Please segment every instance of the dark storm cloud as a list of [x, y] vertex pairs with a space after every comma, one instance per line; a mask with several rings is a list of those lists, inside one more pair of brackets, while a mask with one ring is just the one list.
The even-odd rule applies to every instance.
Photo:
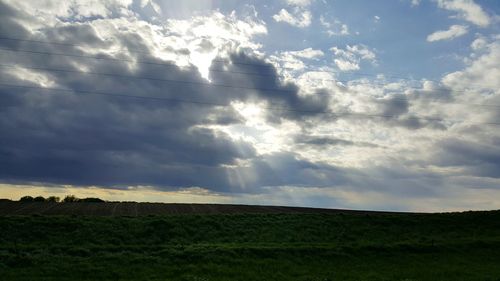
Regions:
[[0, 34], [3, 35], [12, 34], [18, 36], [26, 36], [30, 33], [18, 23], [18, 18], [25, 18], [26, 16], [21, 14], [21, 13], [4, 3], [0, 1]]
[[348, 140], [337, 138], [330, 137], [314, 136], [307, 136], [301, 135], [294, 139], [295, 143], [300, 144], [310, 145], [323, 147], [324, 146], [359, 146], [374, 147], [378, 147], [378, 145], [373, 143], [365, 142], [361, 142]]
[[[75, 41], [71, 41], [73, 37], [78, 40], [78, 44], [84, 47], [88, 46], [94, 48], [102, 48], [109, 47], [109, 42], [105, 42], [97, 35], [96, 31], [93, 26], [83, 23], [74, 23], [71, 25], [62, 26], [57, 28], [44, 29], [44, 35], [48, 41], [55, 42], [60, 42], [70, 44]], [[130, 45], [125, 44], [126, 47]]]
[[[266, 73], [259, 69], [250, 70], [231, 62], [265, 64], [262, 60], [239, 53], [230, 57], [224, 67], [231, 71], [263, 73], [267, 75], [213, 73], [213, 83], [231, 85], [235, 87], [207, 86], [195, 68], [181, 69], [175, 66], [163, 66], [148, 64], [130, 64], [127, 60], [163, 62], [147, 54], [149, 43], [136, 34], [124, 32], [115, 35], [123, 50], [144, 50], [140, 53], [125, 51], [115, 56], [105, 53], [110, 44], [100, 39], [94, 27], [88, 24], [76, 23], [40, 30], [35, 37], [14, 20], [17, 15], [13, 10], [0, 19], [1, 26], [9, 25], [11, 36], [46, 41], [67, 42], [62, 45], [0, 40], [5, 47], [21, 50], [78, 55], [87, 55], [84, 48], [92, 48], [98, 58], [119, 58], [125, 61], [20, 53], [2, 53], [2, 63], [16, 67], [0, 67], [2, 80], [15, 85], [40, 86], [25, 76], [38, 76], [54, 82], [49, 87], [73, 90], [69, 92], [48, 91], [39, 89], [0, 87], [0, 180], [4, 182], [36, 182], [46, 184], [94, 185], [116, 188], [133, 185], [148, 185], [160, 188], [174, 189], [183, 187], [198, 186], [219, 191], [241, 191], [244, 185], [259, 187], [266, 185], [326, 185], [335, 173], [335, 182], [345, 180], [334, 167], [316, 164], [296, 158], [293, 154], [258, 157], [252, 145], [242, 140], [235, 140], [223, 132], [208, 128], [207, 125], [225, 125], [243, 122], [242, 118], [229, 104], [235, 101], [249, 102], [254, 101], [265, 102], [270, 106], [289, 110], [268, 110], [269, 118], [278, 122], [282, 118], [305, 120], [321, 115], [315, 111], [327, 111], [327, 97], [302, 97], [298, 92], [298, 87], [291, 83], [284, 85], [277, 79], [276, 70], [269, 66]], [[233, 181], [230, 176], [239, 173], [234, 167], [239, 160], [246, 160], [252, 164], [239, 172], [248, 174], [257, 171], [257, 177], [247, 179], [249, 184]], [[153, 100], [93, 94], [85, 91], [144, 97], [156, 97], [164, 100]], [[29, 67], [55, 69], [64, 71], [34, 69]], [[91, 73], [107, 73], [113, 75], [96, 75]]]
[[399, 163], [391, 163], [390, 167], [384, 167], [378, 166], [361, 169], [333, 165], [319, 161], [313, 162], [301, 159], [292, 153], [276, 153], [264, 157], [257, 157], [252, 160], [252, 170], [260, 175], [259, 185], [270, 188], [259, 189], [260, 186], [250, 186], [255, 189], [249, 192], [272, 192], [274, 186], [290, 186], [332, 188], [358, 193], [369, 192], [387, 193], [399, 197], [426, 197], [436, 195], [435, 187], [443, 185], [443, 177], [439, 174], [431, 172], [409, 169]]
[[415, 130], [423, 128], [430, 128], [436, 130], [445, 130], [448, 128], [442, 123], [443, 119], [436, 117], [420, 117], [413, 114], [407, 114], [396, 119], [392, 117], [387, 120], [387, 124], [392, 126], [403, 127], [407, 129]]
[[255, 186], [256, 188], [264, 186], [306, 186], [327, 187], [345, 185], [353, 182], [352, 177], [358, 177], [363, 174], [353, 169], [337, 167], [327, 164], [319, 162], [315, 163], [307, 160], [301, 159], [292, 153], [274, 153], [265, 157], [257, 157], [252, 162], [252, 166], [253, 172], [259, 175], [259, 186]]
[[[283, 84], [280, 80], [275, 67], [271, 64], [260, 59], [248, 56], [240, 52], [231, 56], [226, 67], [227, 72], [212, 72], [211, 78], [217, 83], [240, 86], [258, 89], [251, 91], [253, 95], [249, 99], [263, 99], [269, 102], [269, 108], [274, 109], [268, 112], [269, 116], [268, 121], [279, 122], [280, 118], [286, 118], [305, 121], [305, 118], [312, 117], [323, 118], [327, 115], [323, 114], [329, 111], [328, 106], [330, 96], [323, 93], [319, 90], [317, 94], [305, 96], [300, 96], [298, 85], [291, 83]], [[212, 69], [221, 70], [220, 63], [216, 63], [212, 65]]]
[[461, 140], [459, 139], [451, 138], [440, 142], [436, 148], [436, 152], [432, 160], [437, 165], [445, 167], [457, 167], [462, 168], [463, 173], [474, 176], [485, 177], [500, 178], [500, 152], [498, 149], [498, 140], [494, 139], [490, 144], [486, 137], [482, 142]]
[[375, 103], [381, 116], [381, 120], [391, 126], [395, 126], [413, 130], [424, 128], [429, 128], [437, 130], [446, 130], [446, 126], [443, 124], [443, 120], [441, 118], [432, 116], [416, 116], [412, 111], [411, 113], [410, 108], [414, 102], [423, 102], [428, 104], [430, 100], [432, 100], [436, 97], [432, 93], [426, 96], [422, 96], [420, 92], [414, 92], [409, 96], [392, 94], [389, 98], [378, 100]]
[[401, 95], [395, 95], [393, 96], [381, 103], [383, 112], [382, 110], [383, 115], [399, 116], [400, 115], [408, 113], [409, 105], [409, 103], [407, 99], [406, 99]]

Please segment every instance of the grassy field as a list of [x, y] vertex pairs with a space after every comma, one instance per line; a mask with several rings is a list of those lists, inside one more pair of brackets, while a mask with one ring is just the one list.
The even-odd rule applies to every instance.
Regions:
[[321, 213], [299, 214], [194, 214], [132, 217], [68, 216], [0, 216], [0, 280], [312, 280], [484, 280], [500, 280], [500, 211], [439, 214]]

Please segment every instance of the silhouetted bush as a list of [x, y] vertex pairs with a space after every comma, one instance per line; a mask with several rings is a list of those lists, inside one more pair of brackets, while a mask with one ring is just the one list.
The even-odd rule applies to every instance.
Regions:
[[44, 202], [46, 201], [44, 197], [42, 196], [38, 196], [34, 198], [33, 201], [36, 202]]
[[90, 197], [88, 198], [78, 199], [78, 202], [95, 202], [100, 203], [105, 202], [105, 201], [99, 198], [96, 198]]
[[59, 202], [60, 200], [60, 198], [56, 196], [51, 196], [47, 198], [46, 201], [49, 202]]
[[78, 202], [79, 200], [76, 196], [72, 195], [67, 195], [63, 200], [63, 202]]
[[33, 202], [34, 200], [35, 199], [31, 196], [25, 196], [21, 197], [19, 201], [24, 202]]

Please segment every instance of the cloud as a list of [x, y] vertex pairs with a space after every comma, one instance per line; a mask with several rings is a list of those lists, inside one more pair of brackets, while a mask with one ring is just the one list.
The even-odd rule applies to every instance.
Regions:
[[286, 0], [287, 4], [290, 5], [305, 7], [310, 6], [312, 4], [313, 0]]
[[411, 0], [411, 5], [412, 7], [416, 7], [416, 6], [420, 5], [421, 0]]
[[160, 14], [162, 13], [162, 10], [160, 5], [158, 4], [153, 0], [141, 0], [141, 7], [144, 8], [149, 6], [155, 13]]
[[285, 9], [281, 9], [278, 14], [273, 15], [273, 19], [277, 22], [284, 22], [297, 27], [301, 28], [308, 27], [311, 23], [312, 16], [310, 11], [297, 8], [295, 8], [292, 13], [289, 12]]
[[483, 37], [478, 37], [480, 38], [476, 38], [471, 44], [471, 48], [476, 51], [484, 49], [487, 45], [487, 40]]
[[316, 59], [321, 57], [325, 55], [324, 54], [321, 50], [318, 50], [310, 48], [308, 48], [298, 51], [288, 51], [284, 53], [287, 54], [298, 57], [308, 59]]
[[117, 16], [122, 15], [128, 15], [130, 11], [126, 8], [131, 5], [133, 1], [131, 0], [106, 0], [102, 1], [98, 0], [73, 0], [61, 2], [56, 0], [36, 1], [37, 2], [19, 1], [5, 0], [5, 3], [9, 5], [17, 8], [27, 13], [41, 18], [46, 21], [54, 22], [56, 17], [80, 20], [93, 17], [108, 17], [113, 15]]
[[348, 26], [338, 20], [333, 20], [333, 22], [326, 20], [325, 16], [320, 16], [320, 24], [324, 27], [326, 28], [326, 32], [331, 38], [331, 36], [344, 35], [348, 35], [350, 34]]
[[427, 41], [429, 42], [433, 42], [443, 40], [450, 40], [464, 35], [467, 34], [468, 30], [467, 31], [467, 26], [459, 25], [453, 25], [447, 30], [443, 30], [437, 31], [431, 34], [427, 37]]
[[481, 7], [472, 0], [437, 0], [438, 6], [441, 8], [451, 11], [457, 12], [459, 17], [478, 26], [483, 27], [489, 26], [491, 22], [491, 18], [485, 13]]
[[378, 145], [372, 143], [364, 142], [357, 142], [350, 140], [341, 139], [328, 136], [316, 136], [304, 135], [300, 135], [295, 137], [294, 141], [298, 144], [310, 145], [323, 147], [340, 146], [360, 146], [377, 147]]
[[356, 62], [348, 60], [342, 59], [334, 59], [334, 62], [338, 68], [342, 71], [348, 71], [359, 70], [360, 68], [359, 64]]
[[307, 48], [302, 50], [296, 51], [290, 51], [276, 52], [276, 55], [270, 56], [270, 59], [276, 64], [282, 68], [287, 71], [297, 71], [307, 69], [307, 64], [303, 61], [307, 60], [311, 61], [317, 61], [324, 56], [323, 51], [311, 48]]
[[366, 46], [361, 44], [357, 45], [346, 45], [346, 48], [342, 49], [336, 46], [329, 49], [334, 53], [334, 62], [338, 68], [342, 71], [346, 71], [359, 70], [361, 61], [368, 61], [372, 63], [376, 63], [376, 57], [375, 53]]
[[443, 83], [449, 87], [461, 91], [468, 89], [481, 90], [484, 94], [489, 93], [489, 98], [495, 98], [490, 94], [499, 94], [500, 82], [497, 78], [500, 74], [500, 39], [495, 39], [489, 42], [483, 38], [477, 39], [472, 43], [472, 47], [475, 52], [472, 55], [472, 59], [467, 62], [467, 67], [463, 70], [450, 73], [443, 77]]
[[496, 143], [490, 143], [467, 140], [463, 140], [458, 138], [450, 138], [442, 141], [437, 144], [438, 149], [435, 154], [433, 160], [439, 165], [445, 167], [455, 167], [459, 169], [463, 175], [483, 176], [487, 177], [500, 178], [500, 174], [498, 172], [500, 168], [500, 153], [496, 148]]
[[[52, 26], [51, 23], [35, 35], [11, 18], [21, 14], [14, 12], [0, 19], [1, 26], [10, 26], [20, 34], [34, 40], [47, 41], [70, 42], [85, 46], [38, 44], [36, 50], [56, 53], [91, 54], [117, 60], [112, 61], [60, 56], [25, 56], [1, 57], [4, 64], [16, 64], [16, 68], [1, 68], [2, 76], [12, 84], [67, 89], [69, 91], [56, 93], [32, 88], [1, 88], [1, 118], [10, 122], [0, 122], [0, 132], [7, 137], [2, 138], [0, 169], [0, 178], [5, 182], [29, 182], [83, 186], [94, 185], [111, 188], [124, 188], [128, 186], [153, 186], [159, 189], [174, 189], [193, 187], [202, 187], [211, 190], [240, 192], [251, 185], [256, 190], [264, 184], [271, 185], [285, 182], [285, 175], [272, 176], [270, 170], [264, 179], [251, 171], [270, 165], [279, 173], [287, 173], [286, 168], [297, 169], [297, 176], [304, 173], [299, 169], [317, 166], [290, 155], [280, 158], [272, 154], [260, 156], [251, 142], [227, 133], [224, 128], [241, 125], [246, 121], [233, 104], [239, 103], [248, 104], [258, 102], [266, 106], [287, 109], [264, 111], [265, 117], [277, 123], [287, 120], [300, 123], [317, 116], [319, 112], [328, 110], [328, 97], [323, 95], [311, 96], [299, 96], [298, 87], [292, 83], [282, 83], [276, 76], [274, 66], [256, 57], [258, 47], [247, 38], [266, 31], [260, 24], [250, 21], [240, 22], [235, 14], [225, 15], [216, 12], [208, 16], [196, 17], [188, 21], [170, 20], [161, 28], [133, 18], [109, 19], [98, 19]], [[234, 85], [235, 88], [211, 86], [199, 73], [195, 63], [199, 55], [209, 52], [218, 62], [207, 66], [240, 73], [237, 77], [231, 72], [212, 72], [210, 78], [214, 85]], [[318, 50], [306, 49], [290, 53], [294, 56], [313, 59], [322, 54]], [[2, 46], [17, 49], [34, 48], [30, 42], [1, 41]], [[36, 65], [56, 69], [65, 69], [74, 72], [55, 72], [28, 68]], [[270, 75], [264, 76], [252, 75], [252, 66], [256, 68], [253, 73], [266, 66]], [[92, 72], [113, 73], [112, 77], [78, 73], [82, 69]], [[171, 58], [181, 65], [162, 66], [164, 58]], [[88, 91], [119, 94], [123, 97], [89, 94]], [[296, 182], [301, 183], [314, 180], [317, 176], [310, 175]], [[125, 79], [121, 77], [157, 77], [154, 79]], [[191, 81], [195, 84], [171, 83], [167, 81]], [[164, 100], [147, 100], [139, 97], [156, 97]], [[147, 65], [132, 61], [149, 61]], [[211, 36], [201, 37], [207, 30]], [[238, 181], [237, 177], [246, 178], [244, 182]], [[282, 164], [279, 159], [290, 160]], [[249, 168], [240, 163], [249, 163]]]
[[267, 34], [267, 29], [264, 22], [253, 16], [249, 16], [242, 20], [234, 12], [226, 16], [219, 12], [215, 12], [210, 16], [194, 16], [189, 19], [178, 20], [170, 19], [165, 24], [168, 31], [176, 35], [173, 39], [164, 39], [162, 46], [178, 46], [189, 51], [190, 55], [190, 62], [198, 67], [203, 77], [208, 78], [208, 69], [213, 59], [219, 54], [226, 54], [235, 50], [248, 50], [255, 51], [260, 49], [261, 45], [255, 43], [252, 39], [256, 36]]

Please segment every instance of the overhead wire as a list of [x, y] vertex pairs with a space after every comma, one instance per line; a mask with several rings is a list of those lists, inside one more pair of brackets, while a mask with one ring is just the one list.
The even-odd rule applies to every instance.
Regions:
[[[155, 81], [161, 82], [198, 85], [212, 87], [218, 87], [261, 91], [270, 92], [297, 93], [297, 90], [290, 89], [268, 88], [232, 85], [217, 83], [195, 81], [171, 79], [152, 77], [148, 77], [122, 74], [87, 71], [68, 69], [58, 69], [45, 67], [25, 66], [20, 66], [0, 63], [0, 67], [13, 68], [21, 67], [22, 68], [36, 70], [40, 70], [52, 72], [75, 73], [100, 76], [117, 77], [115, 78], [131, 79]], [[500, 108], [500, 105], [492, 104], [484, 104], [462, 103], [458, 102], [442, 101], [438, 99], [434, 99], [430, 102], [440, 102], [450, 104], [468, 105], [481, 107]], [[401, 101], [411, 102], [411, 99], [403, 97], [392, 96], [386, 99], [380, 99], [369, 97], [373, 100], [378, 102]], [[319, 92], [315, 95], [322, 95], [331, 96], [331, 94]], [[425, 92], [425, 90], [419, 90], [419, 92]]]
[[[69, 43], [57, 42], [46, 41], [38, 40], [26, 39], [18, 38], [14, 38], [10, 37], [0, 36], [0, 40], [9, 40], [13, 41], [30, 42], [46, 44], [51, 44], [67, 46], [78, 47], [84, 47], [80, 44]], [[234, 64], [247, 65], [262, 67], [272, 67], [271, 65], [267, 64], [260, 64], [245, 62], [241, 62], [235, 61]], [[127, 48], [126, 50], [131, 53], [137, 53], [141, 54], [154, 55], [150, 52], [147, 52], [140, 50]], [[212, 61], [224, 63], [228, 61], [224, 60], [218, 60], [216, 59]]]
[[[126, 59], [106, 57], [93, 56], [73, 54], [58, 53], [50, 52], [37, 51], [27, 50], [17, 50], [6, 48], [0, 47], [0, 50], [5, 51], [17, 52], [24, 53], [39, 54], [46, 55], [61, 56], [82, 58], [86, 58], [98, 60], [118, 61], [123, 62], [128, 62], [132, 63], [152, 65], [161, 66], [173, 67], [182, 69], [183, 67], [176, 64], [172, 62], [154, 62], [138, 60]], [[214, 69], [210, 69], [209, 72], [215, 72], [230, 73], [250, 75], [263, 76], [272, 76], [272, 74], [258, 73], [254, 72], [232, 71]], [[195, 69], [192, 65], [190, 68]], [[277, 77], [281, 77], [278, 75], [274, 75]]]
[[[42, 70], [54, 72], [75, 73], [93, 75], [114, 77], [132, 79], [145, 80], [165, 82], [174, 83], [186, 84], [201, 85], [205, 86], [214, 87], [233, 88], [238, 89], [257, 90], [261, 91], [284, 92], [296, 92], [296, 90], [279, 89], [271, 88], [261, 88], [231, 85], [216, 83], [194, 81], [182, 80], [160, 78], [152, 77], [148, 77], [129, 75], [110, 73], [97, 72], [89, 71], [85, 71], [65, 69], [58, 69], [43, 67], [21, 66], [21, 68], [37, 70]], [[14, 68], [19, 66], [14, 65], [0, 64], [0, 67], [7, 67]]]
[[[63, 72], [105, 76], [122, 78], [158, 81], [173, 83], [177, 83], [229, 88], [253, 90], [281, 92], [298, 92], [294, 90], [271, 88], [263, 88], [249, 87], [238, 85], [229, 85], [217, 83], [190, 81], [152, 77], [145, 77], [112, 73], [104, 73], [100, 72], [86, 71], [29, 66], [20, 66], [22, 68], [55, 72]], [[179, 67], [177, 64], [166, 62], [155, 62], [118, 58], [71, 54], [48, 52], [28, 50], [17, 50], [0, 47], [0, 50], [6, 51], [48, 55], [86, 58], [102, 60], [132, 62], [132, 63]], [[59, 45], [78, 47], [83, 47], [79, 44], [59, 42], [51, 42], [38, 40], [4, 37], [0, 36], [0, 40], [10, 40]], [[240, 74], [282, 78], [281, 75], [274, 73], [260, 73], [225, 70], [209, 69], [213, 72], [231, 73]], [[120, 94], [106, 93], [106, 95], [112, 96], [131, 97], [140, 99], [167, 100], [173, 101], [176, 99], [127, 95]], [[444, 102], [448, 104], [457, 104], [473, 106], [494, 107], [499, 108], [500, 105], [488, 104], [458, 103], [433, 99], [430, 102]], [[408, 102], [412, 100], [405, 97], [397, 97], [393, 96], [386, 99], [373, 98], [375, 102], [386, 101], [404, 101]], [[39, 87], [39, 89], [57, 91], [63, 91], [82, 92], [96, 94], [103, 92], [87, 91], [69, 90], [53, 88]], [[276, 67], [271, 64], [260, 64], [231, 61], [229, 63], [255, 66]], [[393, 115], [361, 114], [363, 116], [370, 117], [393, 118], [398, 116]], [[200, 101], [176, 100], [180, 102], [187, 102], [220, 106], [220, 104]], [[317, 113], [330, 113], [332, 112], [298, 111], [296, 109], [278, 108], [273, 108], [278, 110]], [[343, 80], [316, 78], [317, 80], [326, 81], [331, 81], [343, 83], [347, 83], [352, 81]], [[444, 119], [434, 118], [408, 117], [414, 119], [424, 119], [434, 121], [445, 121]], [[436, 92], [444, 89], [424, 90], [412, 88], [420, 92]], [[352, 75], [369, 76], [374, 76], [378, 77], [378, 75], [363, 73], [352, 73]], [[392, 76], [401, 80], [416, 81], [418, 80], [401, 77]], [[0, 67], [19, 67], [19, 66], [0, 64]], [[129, 50], [128, 51], [152, 55], [150, 52], [133, 51]], [[345, 113], [348, 115], [361, 115], [358, 113]], [[337, 72], [319, 70], [323, 72], [339, 73]], [[218, 61], [226, 63], [229, 61], [223, 60]], [[449, 88], [443, 90], [449, 92]], [[386, 84], [379, 84], [382, 86], [388, 85]], [[495, 123], [484, 123], [487, 124], [497, 124]], [[8, 86], [6, 83], [1, 85]], [[34, 88], [34, 86], [29, 87]]]
[[[184, 99], [160, 97], [142, 96], [114, 93], [102, 91], [92, 91], [57, 88], [35, 86], [23, 85], [18, 85], [0, 82], [0, 86], [23, 89], [27, 89], [42, 90], [63, 93], [74, 93], [105, 96], [146, 100], [161, 101], [169, 101], [202, 105], [216, 106], [225, 107], [229, 106], [228, 104], [209, 102], [210, 101], [189, 100]], [[335, 113], [330, 111], [308, 110], [295, 109], [286, 107], [260, 107], [267, 110], [305, 113], [322, 114], [326, 114], [338, 118], [348, 116], [372, 118], [378, 118], [393, 119], [401, 117], [398, 115], [375, 114], [367, 113], [351, 112]], [[410, 116], [405, 119], [408, 120], [420, 120], [444, 122], [459, 123], [465, 122], [465, 120], [452, 120], [434, 117]], [[472, 123], [469, 125], [491, 125], [498, 126], [500, 123], [492, 122], [485, 122], [483, 123]]]
[[[0, 50], [31, 53], [37, 54], [56, 55], [74, 57], [107, 60], [132, 62], [145, 64], [169, 66], [177, 66], [177, 64], [168, 62], [155, 62], [131, 60], [105, 57], [100, 57], [84, 55], [70, 54], [45, 52], [28, 50], [16, 50], [0, 47]], [[28, 39], [17, 38], [2, 36], [0, 36], [0, 40], [9, 40], [27, 42], [68, 46], [77, 47], [85, 47], [80, 44], [48, 41]], [[346, 74], [355, 76], [378, 77], [381, 75], [377, 74], [358, 72], [335, 71], [329, 70], [317, 70], [320, 72], [336, 74]], [[269, 76], [282, 77], [282, 75], [272, 73], [250, 72], [244, 72], [229, 70], [223, 70], [211, 69], [212, 72], [221, 72], [243, 74], [263, 76]], [[231, 64], [252, 66], [272, 68], [276, 68], [276, 65], [270, 63], [262, 64], [237, 61], [230, 61]], [[382, 75], [386, 78], [392, 78], [407, 81], [420, 81], [423, 79], [418, 79], [395, 75]], [[150, 52], [146, 52], [135, 49], [127, 49], [127, 51], [131, 53], [138, 53], [140, 54], [155, 55]], [[309, 78], [309, 80], [330, 81], [336, 81], [338, 80], [319, 78]], [[211, 62], [223, 63], [227, 63], [227, 60], [219, 60], [215, 59]], [[294, 68], [290, 68], [279, 66], [280, 69], [293, 70], [297, 70]], [[441, 81], [429, 79], [424, 79], [427, 81], [441, 83]]]
[[[73, 57], [94, 59], [99, 60], [130, 62], [140, 64], [144, 64], [162, 66], [174, 67], [178, 68], [179, 66], [174, 63], [164, 62], [159, 62], [139, 61], [128, 59], [114, 58], [83, 55], [46, 52], [27, 50], [16, 50], [0, 47], [0, 50], [4, 51], [19, 52], [48, 55]], [[210, 68], [209, 71], [222, 73], [247, 75], [279, 78], [286, 79], [283, 76], [275, 73], [265, 74], [267, 73], [261, 73], [241, 71], [222, 70]], [[322, 78], [299, 77], [294, 80], [323, 81], [329, 81], [331, 82], [348, 84], [353, 82], [353, 80], [332, 79]], [[414, 87], [406, 86], [406, 90], [413, 90], [421, 92], [448, 92], [452, 91], [457, 92], [468, 92], [471, 90], [456, 90], [435, 88], [431, 90], [423, 90], [419, 87]], [[370, 85], [376, 85], [384, 87], [388, 85], [387, 83], [383, 83], [370, 81]], [[361, 86], [364, 84], [350, 84], [349, 87]], [[354, 82], [358, 82], [358, 80], [354, 80]], [[416, 80], [408, 80], [412, 82]], [[190, 67], [192, 69], [196, 68]]]

